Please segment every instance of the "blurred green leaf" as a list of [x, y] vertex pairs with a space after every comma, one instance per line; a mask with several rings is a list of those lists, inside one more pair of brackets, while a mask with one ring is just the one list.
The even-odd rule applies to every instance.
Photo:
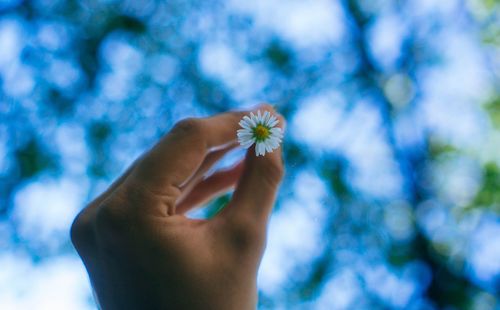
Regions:
[[483, 171], [483, 181], [481, 187], [472, 203], [468, 208], [484, 207], [492, 210], [498, 214], [500, 214], [500, 169], [495, 163], [491, 162], [484, 166]]
[[208, 219], [212, 218], [220, 212], [229, 202], [231, 198], [231, 194], [227, 194], [217, 198], [205, 207], [205, 211], [206, 217]]
[[431, 158], [435, 159], [442, 155], [457, 152], [458, 150], [453, 146], [452, 145], [439, 142], [435, 141], [431, 139], [431, 140], [428, 145], [428, 151]]
[[310, 159], [304, 151], [303, 153], [303, 146], [300, 145], [296, 143], [291, 142], [289, 143], [287, 142], [283, 144], [284, 149], [285, 161], [287, 166], [290, 166], [296, 168], [301, 167], [307, 163]]
[[500, 0], [484, 0], [482, 1], [484, 5], [487, 9], [491, 10], [496, 9], [494, 8], [500, 4]]
[[292, 61], [292, 57], [289, 50], [284, 47], [283, 45], [276, 41], [272, 41], [268, 47], [265, 51], [265, 57], [270, 61], [273, 66], [281, 71], [287, 73], [290, 68]]
[[126, 15], [116, 15], [108, 19], [107, 32], [113, 31], [117, 29], [121, 29], [127, 31], [138, 33], [142, 33], [146, 30], [146, 26], [143, 21], [135, 17]]
[[109, 156], [110, 139], [113, 133], [113, 129], [110, 123], [106, 121], [95, 121], [90, 124], [87, 129], [87, 142], [91, 151], [91, 160], [87, 170], [88, 174], [96, 178], [103, 178], [109, 176], [110, 163], [111, 159]]
[[48, 92], [47, 96], [48, 106], [52, 107], [52, 108], [58, 117], [65, 117], [70, 115], [73, 110], [74, 106], [73, 101], [58, 90], [52, 87]]
[[88, 129], [88, 133], [87, 138], [90, 145], [94, 148], [98, 147], [102, 147], [110, 137], [112, 133], [112, 128], [110, 123], [105, 121], [98, 121], [91, 123]]
[[347, 161], [341, 158], [334, 157], [328, 159], [321, 164], [321, 174], [326, 181], [330, 188], [341, 201], [349, 200], [352, 196], [351, 189], [346, 179], [347, 167]]
[[308, 278], [303, 283], [300, 288], [299, 294], [300, 296], [300, 300], [309, 300], [319, 294], [320, 289], [325, 282], [325, 279], [328, 277], [332, 262], [329, 253], [324, 253], [320, 256], [316, 260], [312, 262], [310, 271], [308, 274]]
[[485, 104], [485, 107], [495, 128], [500, 129], [500, 96], [498, 96], [493, 98]]
[[57, 162], [54, 155], [50, 153], [46, 148], [41, 145], [39, 141], [35, 138], [31, 138], [30, 140], [19, 148], [14, 153], [19, 171], [20, 177], [21, 179], [25, 179], [33, 177], [45, 171], [50, 170], [54, 170], [58, 167]]
[[394, 266], [403, 266], [407, 263], [413, 260], [415, 256], [414, 249], [411, 243], [398, 243], [396, 244], [392, 244], [388, 252], [388, 256], [387, 258], [390, 264]]

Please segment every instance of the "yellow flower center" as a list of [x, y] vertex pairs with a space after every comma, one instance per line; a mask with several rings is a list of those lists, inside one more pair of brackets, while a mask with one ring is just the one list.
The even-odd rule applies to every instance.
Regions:
[[254, 136], [258, 141], [262, 141], [266, 139], [270, 136], [270, 132], [268, 128], [260, 124], [256, 126], [253, 131]]

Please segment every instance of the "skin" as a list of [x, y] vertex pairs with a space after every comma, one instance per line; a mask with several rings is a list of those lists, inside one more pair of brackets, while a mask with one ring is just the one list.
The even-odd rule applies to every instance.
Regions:
[[[203, 119], [187, 119], [180, 122], [150, 150], [144, 154], [117, 180], [101, 195], [84, 208], [76, 218], [71, 229], [71, 238], [88, 271], [98, 302], [102, 309], [255, 309], [257, 301], [256, 274], [265, 248], [267, 224], [284, 171], [280, 148], [264, 156], [255, 156], [254, 146], [249, 149], [244, 160], [230, 169], [217, 172], [205, 178], [206, 171], [227, 152], [236, 146], [236, 132], [239, 120], [250, 112], [226, 113]], [[185, 217], [186, 212], [229, 190], [235, 186], [235, 191], [230, 202], [220, 213], [210, 220], [196, 220]], [[268, 105], [262, 105], [257, 109], [270, 111], [279, 117], [281, 127], [285, 121]]]

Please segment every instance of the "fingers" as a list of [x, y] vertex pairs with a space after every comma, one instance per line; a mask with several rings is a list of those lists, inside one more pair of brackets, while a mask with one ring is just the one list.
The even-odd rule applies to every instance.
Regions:
[[183, 200], [184, 197], [187, 196], [205, 175], [210, 168], [227, 153], [237, 147], [238, 144], [236, 142], [230, 143], [221, 148], [212, 151], [207, 155], [198, 169], [180, 188], [182, 194], [178, 198], [178, 200]]
[[161, 194], [178, 196], [183, 185], [194, 176], [195, 172], [200, 168], [207, 152], [211, 149], [236, 141], [236, 131], [239, 127], [238, 122], [247, 112], [229, 112], [207, 118], [197, 119], [193, 118], [181, 121], [148, 152], [140, 162], [131, 177], [138, 183], [154, 192]]
[[[255, 156], [255, 146], [252, 146], [247, 152], [245, 162], [245, 167], [232, 199], [228, 206], [220, 215], [232, 220], [244, 219], [243, 223], [249, 220], [259, 223], [267, 223], [267, 219], [274, 205], [277, 191], [282, 178], [284, 174], [284, 169], [282, 159], [282, 151], [281, 147], [275, 150], [271, 153], [266, 153], [265, 156]], [[278, 115], [279, 123], [282, 129], [284, 129], [284, 118]], [[275, 114], [270, 108], [266, 108]]]
[[229, 169], [217, 172], [205, 179], [195, 185], [189, 194], [179, 201], [176, 207], [176, 213], [183, 214], [194, 208], [207, 202], [234, 187], [240, 177], [243, 170], [243, 161]]
[[112, 183], [108, 189], [107, 189], [91, 202], [88, 206], [89, 209], [94, 209], [96, 208], [110, 195], [126, 180], [133, 170], [136, 165], [135, 161], [119, 178]]

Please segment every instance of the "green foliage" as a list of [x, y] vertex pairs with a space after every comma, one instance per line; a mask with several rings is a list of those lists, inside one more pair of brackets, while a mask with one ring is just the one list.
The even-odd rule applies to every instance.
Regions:
[[344, 202], [352, 198], [353, 194], [346, 178], [347, 176], [347, 171], [348, 167], [346, 161], [341, 158], [332, 157], [326, 160], [322, 163], [321, 168], [321, 174], [331, 190], [339, 200], [344, 201]]
[[33, 137], [15, 151], [14, 156], [16, 158], [20, 179], [22, 180], [34, 177], [44, 172], [51, 171], [55, 171], [58, 167], [57, 162], [54, 155], [52, 154], [44, 147], [40, 143], [36, 138]]
[[489, 30], [484, 32], [483, 36], [483, 40], [485, 44], [487, 44], [495, 46], [500, 47], [500, 29], [496, 27], [491, 27]]
[[297, 168], [302, 167], [310, 161], [311, 159], [307, 157], [307, 155], [303, 150], [303, 146], [297, 143], [291, 142], [289, 143], [285, 143], [283, 147], [284, 147], [284, 156], [285, 154], [287, 164], [293, 167]]
[[62, 118], [70, 116], [73, 111], [74, 105], [74, 101], [69, 97], [59, 90], [55, 88], [51, 88], [48, 92], [47, 97], [47, 106], [51, 108], [54, 112], [58, 118]]
[[447, 144], [442, 143], [431, 139], [428, 146], [428, 151], [431, 157], [433, 158], [437, 158], [442, 155], [453, 153], [457, 152], [458, 150], [453, 145]]
[[110, 161], [113, 159], [109, 157], [109, 141], [112, 135], [112, 128], [110, 123], [106, 121], [95, 121], [88, 126], [87, 133], [87, 142], [93, 151], [91, 155], [91, 162], [87, 170], [90, 175], [96, 178], [104, 178], [109, 175]]
[[265, 51], [265, 56], [270, 61], [273, 66], [284, 73], [288, 73], [292, 64], [292, 56], [289, 51], [283, 45], [277, 41], [272, 41], [268, 47]]
[[482, 1], [485, 7], [490, 10], [494, 10], [499, 4], [500, 6], [500, 0], [484, 0]]
[[493, 97], [490, 101], [485, 104], [485, 107], [490, 117], [492, 122], [496, 129], [500, 129], [500, 96]]
[[332, 265], [332, 261], [330, 256], [328, 254], [324, 254], [319, 256], [314, 262], [311, 266], [311, 270], [307, 273], [307, 278], [302, 284], [299, 288], [298, 295], [296, 302], [304, 300], [309, 300], [317, 296], [327, 277], [329, 276]]
[[485, 165], [483, 169], [483, 180], [479, 190], [474, 200], [470, 207], [472, 208], [477, 207], [486, 208], [500, 214], [500, 170], [497, 164], [490, 162]]
[[417, 254], [414, 247], [409, 243], [398, 243], [392, 245], [388, 252], [387, 258], [391, 265], [399, 267], [403, 266], [408, 263], [412, 261]]
[[146, 25], [139, 19], [135, 17], [119, 14], [108, 19], [107, 18], [108, 22], [105, 28], [105, 32], [111, 32], [115, 30], [120, 29], [131, 32], [136, 33], [144, 33], [147, 29]]
[[112, 132], [112, 128], [110, 123], [105, 121], [97, 121], [92, 123], [91, 123], [88, 129], [88, 143], [94, 148], [103, 148], [111, 136]]
[[205, 217], [209, 219], [212, 218], [220, 212], [229, 202], [231, 198], [231, 194], [227, 194], [219, 197], [215, 199], [205, 207]]

